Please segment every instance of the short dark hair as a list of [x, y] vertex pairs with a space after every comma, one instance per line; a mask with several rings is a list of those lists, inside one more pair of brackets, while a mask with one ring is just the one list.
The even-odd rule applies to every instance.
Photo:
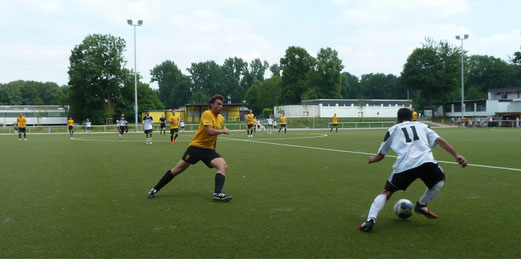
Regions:
[[411, 121], [412, 119], [412, 111], [410, 109], [406, 108], [402, 108], [398, 110], [397, 115], [397, 120], [400, 122], [407, 121]]
[[215, 103], [215, 102], [217, 99], [221, 100], [224, 104], [224, 97], [221, 95], [219, 94], [215, 94], [217, 95], [212, 96], [209, 101], [209, 108], [211, 104]]

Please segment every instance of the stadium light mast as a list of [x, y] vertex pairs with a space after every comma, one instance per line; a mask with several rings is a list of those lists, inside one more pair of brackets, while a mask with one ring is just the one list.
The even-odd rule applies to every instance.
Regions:
[[138, 19], [137, 24], [133, 24], [132, 18], [127, 20], [128, 25], [133, 26], [134, 28], [134, 64], [135, 84], [135, 103], [134, 107], [135, 113], [135, 128], [136, 126], [135, 132], [138, 133], [138, 112], [137, 93], [137, 70], [136, 51], [136, 28], [137, 26], [141, 26], [143, 23], [143, 21]]
[[465, 110], [464, 101], [464, 54], [463, 41], [469, 38], [468, 34], [466, 34], [462, 37], [461, 38], [458, 34], [456, 37], [457, 40], [461, 40], [461, 118], [463, 122], [464, 114], [464, 108]]

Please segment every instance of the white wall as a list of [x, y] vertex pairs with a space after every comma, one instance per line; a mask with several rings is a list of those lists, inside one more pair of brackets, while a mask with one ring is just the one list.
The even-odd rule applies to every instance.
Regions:
[[278, 118], [281, 114], [277, 111], [281, 110], [284, 111], [285, 115], [289, 118], [294, 117], [319, 117], [319, 109], [318, 105], [285, 105], [283, 106], [275, 106], [274, 109], [274, 116]]
[[[297, 105], [275, 106], [273, 110], [277, 111], [281, 109], [285, 111], [286, 117], [312, 117], [331, 118], [336, 113], [337, 117], [348, 118], [368, 117], [375, 118], [395, 118], [399, 109], [406, 106], [400, 105], [384, 106], [383, 104], [378, 106], [370, 106], [367, 104], [361, 107], [352, 105], [350, 106], [337, 105], [331, 106], [319, 104], [320, 105]], [[277, 112], [276, 117], [280, 116]], [[412, 108], [411, 106], [407, 106], [407, 108]]]

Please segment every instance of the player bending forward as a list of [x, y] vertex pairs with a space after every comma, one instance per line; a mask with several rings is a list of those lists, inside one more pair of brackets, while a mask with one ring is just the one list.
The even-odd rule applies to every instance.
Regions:
[[209, 101], [209, 105], [210, 109], [204, 112], [201, 117], [199, 129], [194, 136], [189, 146], [181, 159], [174, 169], [169, 169], [156, 185], [148, 194], [148, 198], [154, 198], [158, 191], [168, 183], [176, 176], [186, 170], [192, 164], [194, 164], [201, 160], [210, 168], [216, 168], [217, 172], [215, 176], [215, 186], [212, 198], [215, 201], [221, 201], [225, 202], [229, 201], [233, 198], [222, 191], [228, 167], [225, 160], [215, 151], [217, 136], [221, 134], [229, 134], [229, 129], [223, 128], [224, 118], [221, 113], [223, 105], [224, 97], [218, 94], [212, 97]]
[[414, 211], [427, 217], [433, 219], [439, 217], [431, 212], [427, 205], [432, 200], [437, 196], [444, 184], [445, 179], [445, 175], [442, 169], [434, 158], [431, 149], [438, 144], [444, 149], [455, 157], [458, 163], [464, 168], [467, 164], [465, 158], [456, 152], [450, 144], [425, 124], [418, 122], [411, 122], [412, 118], [412, 112], [407, 108], [403, 108], [398, 111], [397, 117], [397, 124], [390, 128], [387, 132], [376, 156], [370, 156], [367, 162], [372, 163], [381, 161], [385, 156], [389, 149], [393, 149], [397, 154], [397, 158], [393, 166], [393, 170], [385, 185], [383, 192], [376, 197], [370, 208], [367, 220], [359, 226], [359, 229], [367, 232], [372, 230], [379, 212], [382, 210], [386, 202], [396, 190], [406, 190], [409, 185], [419, 177], [427, 187], [426, 191], [416, 204]]

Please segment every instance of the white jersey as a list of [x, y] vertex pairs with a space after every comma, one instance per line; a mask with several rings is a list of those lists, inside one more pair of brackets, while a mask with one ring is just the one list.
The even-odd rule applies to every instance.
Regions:
[[89, 121], [85, 123], [86, 127], [89, 128], [91, 127], [91, 122]]
[[124, 118], [120, 118], [120, 119], [116, 121], [117, 125], [120, 126], [125, 126], [126, 120]]
[[184, 127], [185, 125], [184, 121], [181, 121], [180, 123], [180, 127]]
[[425, 124], [420, 122], [413, 122], [407, 121], [395, 125], [388, 130], [383, 142], [380, 146], [378, 153], [385, 155], [391, 149], [396, 152], [397, 158], [393, 166], [393, 174], [402, 172], [419, 166], [428, 162], [437, 163], [433, 156], [431, 149], [438, 144], [434, 141], [440, 136]]
[[143, 118], [144, 130], [152, 130], [153, 128], [153, 118], [150, 116], [146, 116], [144, 117]]
[[269, 118], [267, 119], [268, 125], [272, 125], [273, 123], [273, 119], [271, 118]]

